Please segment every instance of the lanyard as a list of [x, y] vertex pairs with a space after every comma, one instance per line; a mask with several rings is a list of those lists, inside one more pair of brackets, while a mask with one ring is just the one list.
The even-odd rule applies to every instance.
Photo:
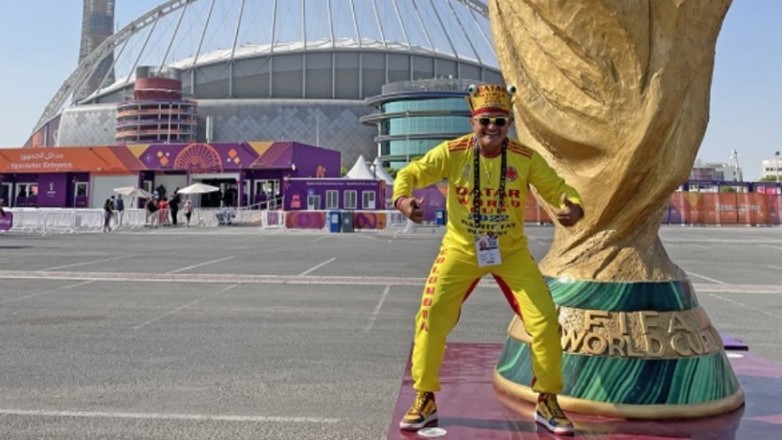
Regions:
[[[481, 218], [482, 217], [481, 210], [480, 170], [480, 149], [477, 138], [475, 138], [474, 149], [474, 170], [473, 175], [474, 179], [473, 200], [473, 220], [476, 228], [480, 226]], [[501, 160], [500, 179], [498, 191], [498, 197], [499, 213], [504, 209], [504, 200], [506, 180], [507, 156], [507, 137], [501, 146]]]

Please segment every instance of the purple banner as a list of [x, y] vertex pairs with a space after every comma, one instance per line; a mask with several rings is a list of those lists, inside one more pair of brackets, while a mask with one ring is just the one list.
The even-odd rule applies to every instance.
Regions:
[[6, 210], [4, 214], [0, 214], [0, 233], [3, 233], [11, 229], [13, 225], [13, 213]]
[[59, 174], [48, 173], [44, 174], [40, 174], [38, 178], [38, 188], [37, 207], [62, 207], [67, 206], [66, 196], [68, 183], [67, 179], [68, 175], [65, 173]]
[[386, 228], [386, 219], [387, 217], [385, 213], [356, 212], [358, 213], [354, 213], [354, 229], [376, 229], [381, 230]]
[[326, 222], [326, 216], [325, 212], [288, 212], [285, 217], [286, 224], [286, 228], [291, 229], [321, 229], [325, 228]]
[[[334, 209], [327, 204], [329, 190], [334, 192], [338, 203], [336, 209], [364, 209], [362, 203], [365, 191], [374, 193], [375, 204], [374, 209], [383, 210], [385, 202], [385, 181], [379, 180], [358, 180], [338, 178], [289, 178], [284, 181], [284, 207], [285, 211], [296, 210], [313, 210]], [[345, 206], [346, 196], [347, 191], [352, 191], [354, 206], [349, 207]], [[313, 201], [312, 196], [316, 196]]]

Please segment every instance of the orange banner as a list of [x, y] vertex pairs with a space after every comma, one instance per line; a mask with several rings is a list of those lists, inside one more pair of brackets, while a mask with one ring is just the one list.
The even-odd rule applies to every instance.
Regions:
[[769, 223], [772, 224], [778, 225], [782, 224], [782, 195], [778, 194], [766, 194], [765, 197], [768, 207], [767, 211], [769, 214]]
[[[667, 223], [671, 224], [696, 225], [749, 225], [753, 226], [776, 225], [782, 223], [782, 195], [757, 193], [714, 193], [676, 192], [671, 197]], [[530, 197], [525, 207], [525, 222], [540, 222], [551, 221], [543, 208], [539, 206], [534, 197]]]
[[128, 151], [123, 147], [66, 147], [35, 149], [0, 149], [0, 172], [25, 173], [80, 172], [91, 172], [95, 174], [128, 174], [144, 168], [136, 158], [134, 164], [120, 159], [116, 153]]

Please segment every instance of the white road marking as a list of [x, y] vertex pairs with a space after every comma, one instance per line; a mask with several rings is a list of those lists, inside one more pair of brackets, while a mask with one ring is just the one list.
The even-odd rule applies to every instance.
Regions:
[[331, 424], [338, 423], [341, 419], [321, 417], [296, 417], [262, 416], [221, 415], [199, 414], [152, 413], [105, 412], [87, 411], [28, 410], [17, 409], [0, 409], [0, 415], [24, 416], [63, 417], [86, 418], [129, 419], [154, 420], [179, 420], [212, 421], [244, 422], [259, 423], [300, 423]]
[[125, 255], [127, 256], [122, 256], [110, 258], [106, 258], [78, 263], [71, 264], [53, 267], [47, 268], [41, 270], [56, 270], [66, 268], [82, 266], [97, 263], [103, 262], [114, 261], [129, 258], [134, 256], [132, 255]]
[[398, 232], [394, 234], [392, 238], [388, 240], [388, 243], [390, 243], [398, 237], [399, 233], [400, 232]]
[[390, 290], [391, 285], [386, 285], [382, 295], [377, 305], [370, 316], [368, 324], [363, 333], [369, 333], [371, 330], [386, 298]]
[[[138, 283], [184, 283], [207, 284], [226, 284], [227, 274], [210, 273], [176, 274], [152, 273], [103, 272], [55, 272], [33, 271], [10, 271], [0, 270], [0, 279], [69, 280], [78, 280], [86, 282], [64, 288], [73, 287], [93, 282], [115, 282], [122, 281]], [[262, 275], [230, 274], [230, 281], [242, 284], [280, 284], [303, 285], [330, 285], [405, 286], [422, 287], [427, 278], [375, 276], [313, 276], [303, 277], [296, 275]], [[729, 284], [722, 283], [692, 283], [695, 292], [771, 294], [782, 294], [782, 284]], [[480, 281], [478, 288], [496, 288], [496, 283], [488, 278]]]
[[328, 264], [336, 260], [336, 258], [334, 257], [330, 259], [313, 267], [302, 273], [297, 276], [301, 277], [304, 276]]
[[89, 284], [95, 282], [95, 280], [89, 280], [78, 283], [57, 288], [37, 293], [11, 299], [0, 301], [0, 304], [4, 304], [17, 301], [34, 297], [47, 294], [69, 289]]
[[695, 273], [687, 270], [687, 274], [690, 275], [710, 281], [714, 282], [715, 283], [723, 285], [727, 285], [728, 283], [715, 279], [701, 275]]
[[234, 256], [230, 256], [221, 259], [209, 261], [194, 265], [175, 270], [174, 271], [166, 272], [169, 274], [173, 274], [178, 273], [195, 268], [203, 266], [228, 260], [234, 258]]
[[782, 285], [737, 285], [725, 284], [721, 285], [715, 284], [693, 284], [693, 287], [696, 293], [728, 293], [751, 294], [782, 294]]
[[759, 308], [747, 305], [737, 301], [712, 293], [709, 294], [709, 295], [735, 305], [766, 315], [773, 318], [782, 319], [782, 315], [771, 313], [766, 310]]
[[767, 267], [775, 270], [782, 270], [782, 267], [778, 266], [771, 265], [767, 265]]
[[161, 315], [154, 319], [150, 320], [138, 325], [134, 326], [133, 329], [139, 329], [149, 324], [159, 321], [164, 318], [175, 313], [200, 302], [218, 295], [224, 292], [234, 288], [238, 286], [238, 284], [234, 284], [204, 297], [186, 304], [168, 312]]
[[773, 249], [777, 250], [782, 251], [782, 247], [778, 246], [766, 245], [761, 245], [764, 247]]
[[316, 242], [329, 238], [333, 236], [330, 233], [329, 235], [325, 235], [311, 241]]

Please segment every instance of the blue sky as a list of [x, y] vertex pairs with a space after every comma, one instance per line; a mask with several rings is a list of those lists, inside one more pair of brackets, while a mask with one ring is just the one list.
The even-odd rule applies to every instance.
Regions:
[[[782, 20], [782, 0], [733, 0], [718, 40], [716, 62], [712, 87], [711, 119], [697, 158], [707, 162], [728, 162], [732, 150], [737, 150], [746, 181], [760, 177], [762, 160], [773, 158], [774, 152], [782, 150], [782, 34], [777, 29]], [[37, 0], [33, 7], [30, 2], [3, 0], [0, 18], [0, 55], [3, 61], [0, 68], [0, 147], [19, 147], [25, 142], [45, 106], [77, 64], [82, 7], [82, 0]], [[163, 1], [157, 0], [117, 0], [116, 21], [123, 26]]]

